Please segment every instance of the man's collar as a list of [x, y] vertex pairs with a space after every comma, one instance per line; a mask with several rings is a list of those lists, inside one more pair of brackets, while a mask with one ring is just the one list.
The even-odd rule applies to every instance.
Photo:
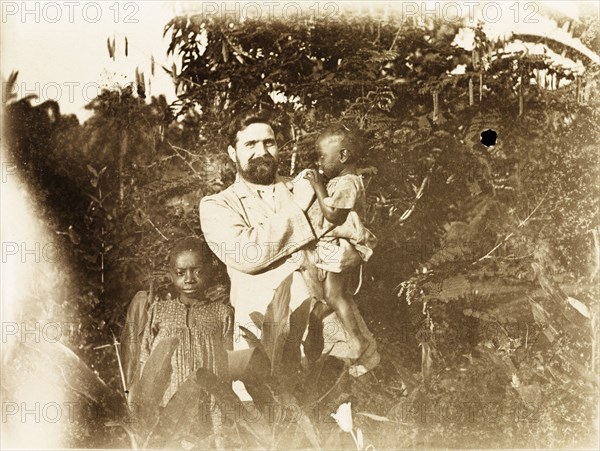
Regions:
[[275, 190], [275, 185], [282, 183], [288, 190], [292, 190], [293, 184], [288, 179], [284, 178], [277, 174], [275, 181], [272, 185], [261, 185], [253, 184], [241, 178], [239, 174], [237, 174], [236, 179], [233, 185], [233, 188], [239, 198], [254, 196], [257, 189], [270, 189]]
[[272, 193], [274, 191], [275, 183], [277, 183], [277, 179], [273, 184], [267, 185], [262, 185], [249, 182], [245, 180], [244, 182], [249, 186], [249, 188], [257, 192], [270, 192]]

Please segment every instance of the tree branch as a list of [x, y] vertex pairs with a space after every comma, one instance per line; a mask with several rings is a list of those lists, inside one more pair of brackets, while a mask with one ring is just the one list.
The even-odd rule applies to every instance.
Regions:
[[197, 177], [201, 179], [200, 175], [195, 169], [190, 162], [185, 159], [185, 158], [177, 149], [182, 150], [193, 156], [191, 152], [186, 149], [181, 148], [177, 146], [172, 145], [171, 143], [167, 141], [167, 142], [172, 149], [185, 163], [192, 171]]
[[[482, 257], [475, 261], [473, 264], [480, 262], [488, 258], [501, 246], [506, 242], [513, 236], [515, 232], [510, 232], [502, 241], [495, 246], [486, 254]], [[524, 226], [538, 209], [544, 201], [549, 191], [549, 189], [535, 207], [526, 218], [521, 221], [517, 227], [518, 229]]]

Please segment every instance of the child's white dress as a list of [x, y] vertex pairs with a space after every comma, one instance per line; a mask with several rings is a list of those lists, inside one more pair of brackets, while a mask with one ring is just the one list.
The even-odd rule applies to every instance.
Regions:
[[336, 251], [336, 247], [350, 244], [358, 251], [363, 261], [369, 260], [377, 243], [377, 239], [364, 225], [364, 219], [366, 211], [366, 196], [361, 176], [352, 174], [332, 178], [326, 186], [328, 197], [324, 199], [324, 203], [331, 207], [351, 210], [343, 224], [336, 226], [325, 219], [319, 205], [316, 201], [309, 211], [309, 216], [317, 232], [321, 245], [317, 247], [317, 253], [318, 263], [334, 263], [331, 259], [336, 259], [340, 253]]

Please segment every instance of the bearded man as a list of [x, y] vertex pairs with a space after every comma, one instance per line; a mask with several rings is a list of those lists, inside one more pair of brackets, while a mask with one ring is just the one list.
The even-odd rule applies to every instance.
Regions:
[[[317, 238], [306, 212], [313, 201], [314, 193], [309, 184], [301, 177], [294, 180], [277, 174], [279, 152], [270, 114], [264, 111], [250, 111], [240, 115], [232, 122], [229, 132], [228, 155], [236, 165], [237, 173], [235, 183], [219, 193], [204, 197], [200, 203], [200, 218], [202, 231], [210, 248], [226, 266], [231, 282], [230, 299], [235, 311], [234, 350], [244, 349], [249, 346], [241, 336], [240, 325], [260, 336], [260, 332], [249, 316], [254, 312], [264, 314], [278, 287], [291, 275], [291, 294], [288, 304], [277, 307], [279, 317], [286, 317], [304, 301], [318, 295], [308, 288], [300, 272], [307, 267], [306, 245], [314, 244]], [[333, 271], [338, 272], [356, 263], [361, 257], [350, 247], [326, 264], [334, 266]]]
[[[269, 113], [251, 111], [237, 117], [230, 126], [228, 153], [237, 170], [236, 181], [222, 192], [203, 198], [200, 204], [200, 218], [202, 231], [210, 248], [226, 266], [231, 282], [230, 300], [235, 309], [234, 350], [248, 348], [245, 338], [241, 338], [240, 325], [260, 336], [260, 331], [249, 317], [252, 312], [264, 313], [277, 288], [289, 275], [297, 272], [302, 267], [304, 256], [300, 249], [316, 239], [315, 234], [305, 213], [312, 199], [312, 192], [305, 190], [302, 194], [295, 192], [292, 180], [277, 175], [278, 159], [278, 148]], [[293, 310], [310, 296], [300, 274], [294, 274], [292, 281], [293, 296], [287, 309]]]

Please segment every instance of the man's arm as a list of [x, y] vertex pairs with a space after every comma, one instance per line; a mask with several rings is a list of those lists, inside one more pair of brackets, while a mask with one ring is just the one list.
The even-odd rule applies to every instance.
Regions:
[[253, 225], [248, 225], [242, 215], [230, 207], [224, 200], [217, 197], [210, 196], [200, 201], [200, 215], [201, 227], [207, 243], [211, 249], [226, 265], [242, 272], [252, 274], [260, 272], [275, 262], [290, 255], [311, 241], [315, 239], [315, 234], [303, 210], [293, 202], [289, 202], [284, 210], [273, 214], [260, 223]]

